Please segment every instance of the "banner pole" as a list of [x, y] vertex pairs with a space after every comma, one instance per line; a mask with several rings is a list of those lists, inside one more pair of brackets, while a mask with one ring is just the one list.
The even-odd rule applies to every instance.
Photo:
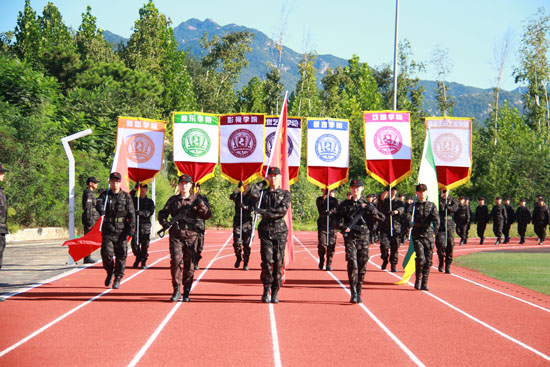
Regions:
[[399, 0], [396, 0], [396, 5], [395, 26], [394, 49], [394, 62], [393, 69], [394, 73], [393, 84], [393, 110], [396, 111], [397, 109], [397, 67], [398, 45], [398, 30], [399, 8]]

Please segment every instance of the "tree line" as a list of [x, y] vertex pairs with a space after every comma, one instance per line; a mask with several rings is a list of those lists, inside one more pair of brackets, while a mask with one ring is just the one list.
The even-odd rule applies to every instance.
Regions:
[[[250, 32], [235, 32], [212, 38], [206, 33], [201, 40], [202, 56], [195, 58], [178, 49], [169, 18], [158, 11], [153, 1], [149, 0], [140, 10], [127, 44], [113, 45], [106, 41], [91, 8], [87, 7], [77, 31], [66, 26], [57, 7], [50, 1], [39, 15], [26, 0], [24, 9], [19, 13], [15, 30], [0, 34], [0, 161], [10, 168], [5, 184], [10, 206], [9, 219], [12, 230], [20, 226], [64, 226], [67, 222], [68, 163], [60, 141], [63, 137], [91, 127], [93, 134], [70, 143], [77, 163], [77, 202], [88, 176], [99, 176], [105, 188], [114, 153], [117, 116], [134, 116], [170, 121], [171, 111], [197, 111], [213, 113], [249, 112], [278, 114], [284, 92], [281, 82], [281, 67], [275, 62], [269, 66], [265, 75], [254, 76], [240, 91], [235, 88], [240, 72], [248, 65], [247, 56], [253, 36]], [[517, 82], [527, 86], [522, 97], [523, 111], [496, 103], [489, 105], [491, 117], [485, 121], [475, 121], [472, 141], [473, 167], [471, 181], [455, 190], [452, 194], [476, 198], [484, 195], [490, 202], [498, 195], [510, 196], [515, 203], [521, 196], [531, 200], [539, 193], [548, 194], [550, 155], [549, 140], [550, 124], [548, 96], [550, 73], [548, 50], [550, 39], [550, 17], [542, 7], [534, 16], [526, 21], [519, 50], [520, 62], [513, 71]], [[365, 174], [362, 111], [391, 110], [393, 96], [392, 71], [389, 65], [372, 67], [354, 55], [346, 66], [327, 70], [318, 89], [314, 66], [315, 52], [304, 53], [299, 66], [300, 78], [289, 97], [289, 115], [309, 117], [327, 116], [350, 120], [350, 178], [361, 178], [366, 182], [365, 192], [379, 193], [385, 188]], [[399, 43], [397, 109], [410, 112], [413, 148], [413, 174], [398, 186], [398, 191], [413, 195], [424, 136], [423, 90], [418, 75], [425, 65], [413, 59], [412, 45], [404, 39]], [[296, 228], [311, 228], [317, 217], [314, 201], [321, 191], [306, 180], [306, 162], [303, 158], [298, 182], [291, 189]], [[214, 209], [210, 226], [230, 226], [234, 208], [228, 197], [234, 187], [219, 175], [203, 184], [203, 192], [207, 193]], [[168, 122], [164, 168], [157, 177], [157, 207], [162, 206], [176, 185], [176, 169], [172, 161], [172, 126]], [[440, 78], [437, 91], [438, 105], [442, 115], [452, 115], [452, 101], [448, 95], [448, 83]], [[345, 196], [347, 184], [337, 189], [337, 197]], [[307, 156], [302, 143], [302, 157]], [[499, 90], [494, 88], [497, 103]]]

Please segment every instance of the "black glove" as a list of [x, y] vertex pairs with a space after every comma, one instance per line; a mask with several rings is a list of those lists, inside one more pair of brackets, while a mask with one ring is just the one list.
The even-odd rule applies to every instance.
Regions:
[[135, 230], [127, 229], [126, 232], [126, 237], [134, 237], [135, 235]]
[[199, 205], [204, 202], [201, 198], [197, 196], [197, 197], [194, 202], [194, 205]]
[[167, 221], [162, 224], [162, 229], [165, 230], [169, 229], [171, 226], [170, 222]]
[[255, 208], [256, 213], [261, 215], [265, 215], [267, 214], [267, 210], [265, 209], [259, 208]]
[[238, 188], [240, 188], [244, 185], [242, 181], [239, 181], [238, 186]]
[[264, 188], [268, 186], [268, 184], [266, 180], [265, 179], [263, 180], [259, 183], [262, 188]]

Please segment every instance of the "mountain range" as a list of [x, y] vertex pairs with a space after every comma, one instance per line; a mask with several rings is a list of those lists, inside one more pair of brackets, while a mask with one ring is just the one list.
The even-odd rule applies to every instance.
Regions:
[[[279, 53], [276, 43], [261, 31], [236, 24], [230, 24], [222, 26], [209, 19], [203, 21], [196, 19], [190, 19], [179, 24], [174, 30], [174, 35], [179, 49], [183, 50], [189, 55], [200, 58], [202, 50], [199, 43], [205, 32], [209, 37], [216, 36], [222, 37], [225, 33], [248, 31], [255, 36], [250, 46], [252, 51], [246, 55], [250, 65], [242, 71], [239, 80], [235, 88], [240, 90], [253, 76], [264, 79], [270, 65], [278, 65]], [[493, 99], [492, 90], [473, 87], [453, 82], [448, 82], [449, 95], [454, 101], [453, 116], [472, 117], [483, 123], [489, 116]], [[283, 45], [281, 55], [281, 81], [285, 88], [290, 91], [294, 90], [299, 78], [298, 64], [302, 60], [303, 55]], [[316, 77], [319, 83], [328, 69], [348, 65], [348, 60], [327, 53], [326, 55], [317, 55], [314, 65], [317, 71]], [[428, 115], [439, 115], [435, 93], [437, 85], [435, 81], [421, 80], [421, 84], [424, 88], [424, 109]], [[520, 88], [510, 91], [501, 90], [500, 100], [502, 105], [506, 102], [522, 111], [521, 94]], [[106, 39], [114, 45], [125, 43], [126, 39], [107, 30], [103, 32]]]

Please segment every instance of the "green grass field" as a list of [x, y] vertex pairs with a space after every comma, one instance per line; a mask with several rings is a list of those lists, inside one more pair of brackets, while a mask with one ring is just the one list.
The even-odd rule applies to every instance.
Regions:
[[455, 258], [454, 264], [478, 271], [487, 276], [511, 283], [519, 285], [550, 296], [550, 253], [546, 253], [512, 252], [508, 253], [500, 252], [480, 252]]

